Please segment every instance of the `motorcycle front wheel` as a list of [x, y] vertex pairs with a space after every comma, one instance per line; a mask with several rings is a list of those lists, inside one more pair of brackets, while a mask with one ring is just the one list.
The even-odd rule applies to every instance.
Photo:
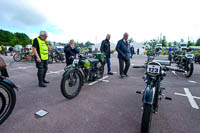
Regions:
[[188, 72], [185, 74], [185, 77], [191, 77], [191, 76], [193, 73], [194, 68], [194, 64], [192, 63], [190, 63], [190, 65], [189, 63], [186, 71]]
[[63, 75], [61, 82], [61, 91], [64, 97], [69, 98], [67, 99], [72, 99], [76, 97], [80, 92], [82, 85], [81, 81], [83, 80], [81, 79], [82, 77], [80, 72], [74, 69], [73, 69], [69, 72], [67, 73], [69, 74]]
[[19, 62], [23, 59], [22, 58], [20, 54], [21, 53], [16, 53], [16, 55], [15, 53], [13, 57], [14, 61]]
[[150, 132], [151, 124], [152, 119], [153, 111], [152, 105], [148, 104], [144, 104], [143, 109], [143, 113], [141, 127], [141, 133], [149, 133]]
[[0, 82], [0, 125], [9, 117], [13, 110], [16, 102], [16, 95], [14, 89], [9, 86], [5, 84]]

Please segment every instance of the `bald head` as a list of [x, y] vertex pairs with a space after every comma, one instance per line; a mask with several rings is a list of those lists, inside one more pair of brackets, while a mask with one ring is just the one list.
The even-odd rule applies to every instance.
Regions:
[[47, 41], [46, 40], [48, 36], [47, 32], [45, 31], [40, 31], [40, 37], [43, 41]]
[[124, 33], [123, 39], [128, 40], [128, 33]]

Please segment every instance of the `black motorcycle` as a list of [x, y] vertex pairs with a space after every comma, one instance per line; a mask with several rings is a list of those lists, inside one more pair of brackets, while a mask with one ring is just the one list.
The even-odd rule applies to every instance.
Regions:
[[[1, 73], [0, 78], [0, 125], [9, 117], [13, 110], [15, 106], [16, 100], [16, 95], [14, 89], [18, 89], [17, 88], [14, 83], [13, 83], [9, 80], [7, 79], [8, 75], [6, 67], [1, 67], [0, 69]], [[2, 59], [1, 57], [0, 62]]]
[[180, 70], [182, 70], [185, 74], [184, 73], [185, 77], [189, 77], [193, 74], [194, 66], [194, 60], [193, 62], [194, 58], [193, 60], [194, 56], [194, 53], [190, 52], [186, 52], [185, 54], [181, 55], [178, 56], [176, 60], [177, 66], [179, 69]]
[[163, 97], [166, 99], [170, 100], [172, 99], [168, 97], [164, 97], [162, 93], [165, 88], [161, 87], [161, 82], [164, 78], [166, 75], [167, 66], [170, 66], [170, 61], [153, 60], [152, 62], [148, 63], [145, 74], [144, 78], [146, 85], [144, 92], [137, 91], [136, 93], [143, 94], [142, 103], [143, 101], [143, 111], [141, 127], [141, 133], [149, 133], [150, 131], [151, 124], [152, 118], [153, 113], [157, 113], [158, 109], [158, 103]]
[[54, 62], [60, 63], [60, 62], [64, 63], [65, 61], [65, 55], [63, 51], [59, 51], [55, 49], [49, 52], [48, 62], [50, 63], [53, 63], [54, 59], [56, 61]]
[[199, 63], [200, 65], [200, 54], [196, 54], [198, 55], [195, 55], [195, 61], [194, 59], [195, 63]]
[[71, 99], [77, 96], [80, 92], [81, 88], [84, 84], [86, 82], [94, 81], [103, 77], [104, 71], [104, 64], [105, 66], [104, 58], [104, 54], [100, 54], [95, 57], [86, 56], [80, 55], [75, 55], [77, 56], [72, 58], [73, 62], [72, 65], [66, 67], [61, 82], [61, 91], [64, 97]]

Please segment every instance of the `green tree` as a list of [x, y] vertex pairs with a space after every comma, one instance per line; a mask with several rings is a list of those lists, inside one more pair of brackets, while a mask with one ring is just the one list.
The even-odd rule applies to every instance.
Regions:
[[133, 43], [134, 41], [132, 37], [128, 40], [129, 43]]
[[194, 42], [188, 41], [187, 47], [194, 46], [196, 45]]
[[166, 47], [167, 45], [166, 35], [165, 37], [164, 35], [161, 41], [160, 39], [160, 43], [162, 44], [162, 47]]
[[200, 46], [200, 38], [199, 38], [196, 43], [196, 46]]
[[89, 47], [90, 45], [94, 45], [96, 44], [89, 42], [91, 41], [88, 41], [85, 43], [85, 47]]
[[184, 42], [184, 39], [182, 37], [181, 42]]
[[172, 42], [168, 42], [168, 47], [171, 47], [172, 46]]

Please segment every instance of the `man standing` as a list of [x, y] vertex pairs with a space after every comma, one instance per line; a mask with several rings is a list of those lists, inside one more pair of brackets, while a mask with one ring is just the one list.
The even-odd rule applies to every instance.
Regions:
[[39, 87], [45, 87], [47, 86], [43, 83], [49, 83], [49, 82], [45, 80], [47, 69], [48, 71], [48, 52], [50, 49], [50, 48], [46, 40], [48, 36], [47, 37], [47, 32], [45, 31], [40, 31], [40, 36], [34, 39], [33, 42], [33, 52], [35, 56], [35, 58], [36, 66], [38, 70], [37, 74], [39, 82]]
[[65, 46], [64, 49], [66, 60], [66, 64], [67, 66], [72, 64], [73, 63], [73, 59], [72, 56], [74, 56], [79, 53], [78, 49], [76, 48], [74, 42], [75, 44], [74, 40], [70, 40], [69, 45]]
[[133, 44], [130, 49], [131, 51], [131, 58], [132, 58], [135, 52], [134, 53], [134, 49]]
[[[118, 53], [120, 73], [121, 78], [128, 77], [127, 73], [130, 66], [130, 44], [128, 42], [128, 33], [125, 33], [123, 39], [119, 40], [117, 44], [116, 49]], [[124, 67], [124, 62], [125, 64], [125, 70]]]
[[110, 46], [110, 40], [109, 42], [110, 38], [110, 34], [107, 34], [106, 39], [102, 41], [100, 50], [103, 54], [104, 52], [104, 54], [106, 58], [108, 73], [106, 74], [110, 75], [114, 75], [113, 74], [111, 71], [111, 64], [110, 59], [111, 55]]

